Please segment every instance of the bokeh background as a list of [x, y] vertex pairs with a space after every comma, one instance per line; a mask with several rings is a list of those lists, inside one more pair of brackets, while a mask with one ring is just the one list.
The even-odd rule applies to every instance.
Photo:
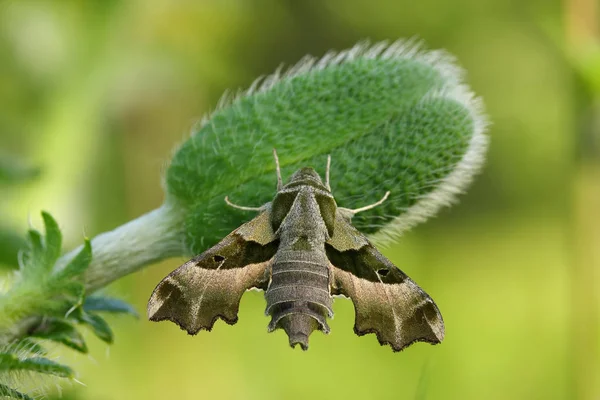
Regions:
[[126, 317], [110, 318], [117, 340], [110, 348], [89, 335], [90, 357], [57, 348], [55, 354], [75, 367], [84, 386], [67, 383], [64, 396], [73, 399], [305, 399], [310, 398], [451, 399], [600, 399], [599, 269], [600, 265], [600, 25], [598, 0], [419, 0], [225, 0], [0, 1], [0, 261], [9, 269], [14, 260], [14, 251], [30, 222], [40, 228], [39, 209], [48, 210], [57, 218], [66, 235], [66, 251], [81, 242], [81, 237], [110, 230], [162, 204], [161, 174], [174, 146], [186, 138], [195, 121], [214, 108], [223, 90], [248, 86], [257, 77], [297, 61], [305, 54], [321, 55], [330, 49], [344, 49], [365, 38], [378, 40], [420, 36], [430, 48], [444, 48], [457, 56], [474, 91], [483, 98], [493, 124], [489, 131], [492, 140], [487, 165], [461, 203], [410, 232], [384, 253], [433, 296], [445, 316], [447, 336], [442, 345], [417, 344], [399, 354], [379, 345], [373, 335], [357, 338], [353, 332], [353, 310], [351, 302], [337, 299], [331, 335], [313, 334], [310, 351], [290, 350], [284, 332], [267, 334], [263, 294], [249, 291], [242, 300], [239, 323], [234, 327], [218, 322], [213, 332], [190, 337], [170, 323], [150, 323], [143, 317], [150, 292], [161, 278], [181, 263], [180, 259], [167, 260], [113, 284], [107, 291], [133, 303], [143, 316], [139, 321]]

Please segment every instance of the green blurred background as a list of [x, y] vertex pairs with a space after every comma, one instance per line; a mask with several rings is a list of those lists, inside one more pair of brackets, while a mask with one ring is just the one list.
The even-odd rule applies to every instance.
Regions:
[[[376, 398], [385, 399], [600, 399], [599, 271], [600, 267], [600, 171], [599, 165], [600, 95], [599, 3], [595, 0], [452, 0], [325, 0], [238, 0], [26, 1], [0, 1], [0, 261], [8, 266], [29, 222], [40, 228], [39, 209], [50, 210], [64, 229], [67, 250], [80, 243], [82, 234], [93, 235], [111, 229], [162, 204], [161, 174], [174, 146], [186, 138], [195, 121], [214, 108], [223, 90], [248, 86], [257, 76], [269, 73], [282, 63], [290, 66], [306, 54], [321, 55], [329, 49], [344, 49], [367, 37], [374, 41], [419, 35], [430, 48], [446, 48], [468, 72], [468, 83], [484, 100], [493, 124], [489, 132], [492, 139], [487, 165], [461, 203], [413, 230], [384, 253], [433, 296], [445, 317], [447, 336], [440, 346], [417, 344], [399, 354], [379, 345], [373, 335], [357, 338], [353, 332], [353, 309], [350, 301], [337, 299], [331, 335], [313, 334], [310, 351], [291, 350], [282, 331], [267, 335], [263, 294], [249, 291], [243, 299], [237, 326], [217, 323], [213, 332], [190, 337], [170, 323], [156, 323], [124, 317], [111, 319], [117, 340], [109, 349], [89, 334], [90, 358], [57, 348], [55, 354], [75, 368], [86, 387], [73, 383], [65, 389], [71, 399], [115, 399], [212, 398], [237, 399]], [[108, 291], [129, 300], [144, 315], [147, 300], [156, 283], [183, 261], [174, 258], [112, 284]]]

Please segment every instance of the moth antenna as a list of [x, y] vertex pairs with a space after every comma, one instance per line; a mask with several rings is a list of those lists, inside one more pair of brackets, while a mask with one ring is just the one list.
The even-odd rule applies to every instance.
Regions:
[[250, 207], [240, 206], [233, 203], [228, 199], [228, 196], [225, 197], [225, 202], [230, 206], [234, 208], [246, 211], [262, 211], [262, 207]]
[[282, 182], [281, 172], [280, 167], [279, 161], [275, 147], [273, 150], [273, 154], [276, 166], [277, 182], [277, 190], [279, 191], [281, 190], [283, 185]]
[[383, 197], [383, 198], [378, 201], [375, 203], [356, 209], [352, 210], [348, 209], [346, 210], [354, 215], [358, 213], [372, 209], [382, 204], [389, 196], [391, 191], [387, 191]]
[[331, 155], [329, 154], [327, 158], [326, 173], [326, 180], [325, 184], [327, 188], [327, 189], [331, 191], [330, 182], [330, 175], [331, 159]]

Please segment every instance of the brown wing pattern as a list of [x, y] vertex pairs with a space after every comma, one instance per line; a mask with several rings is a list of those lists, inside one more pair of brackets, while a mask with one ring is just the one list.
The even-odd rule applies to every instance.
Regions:
[[[417, 341], [422, 341], [434, 344], [441, 342], [444, 336], [444, 324], [440, 313], [435, 303], [423, 290], [386, 258], [359, 232], [343, 218], [337, 218], [334, 236], [326, 245], [327, 255], [331, 263], [332, 294], [341, 294], [350, 298], [354, 303], [356, 316], [354, 331], [359, 335], [370, 333], [376, 334], [380, 344], [389, 344], [395, 351], [399, 351]], [[339, 233], [341, 237], [360, 235], [361, 239], [352, 241], [358, 246], [344, 246], [345, 251], [340, 251], [333, 245], [341, 242], [334, 237]]]
[[170, 320], [192, 335], [202, 329], [211, 330], [216, 320], [220, 318], [229, 324], [236, 324], [240, 300], [246, 290], [252, 288], [266, 288], [269, 279], [268, 268], [277, 248], [277, 244], [269, 223], [268, 210], [234, 231], [219, 243], [175, 270], [159, 283], [152, 294], [148, 304], [148, 319], [155, 321]]

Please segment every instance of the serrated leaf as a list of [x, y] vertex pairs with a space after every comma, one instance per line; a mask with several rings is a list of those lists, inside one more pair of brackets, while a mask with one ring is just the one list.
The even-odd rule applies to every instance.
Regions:
[[113, 333], [107, 322], [102, 318], [96, 314], [86, 312], [82, 312], [79, 317], [80, 321], [90, 326], [97, 337], [110, 345], [113, 341]]
[[132, 315], [136, 317], [140, 317], [133, 306], [126, 302], [122, 300], [115, 298], [103, 296], [95, 295], [97, 296], [88, 296], [85, 300], [83, 307], [85, 311], [101, 311], [115, 313], [120, 313]]
[[32, 336], [49, 340], [61, 343], [73, 349], [83, 353], [87, 353], [88, 349], [83, 337], [71, 323], [65, 320], [54, 318], [46, 320], [41, 326], [31, 333]]
[[14, 354], [0, 353], [0, 371], [12, 371], [25, 370], [45, 374], [49, 374], [66, 378], [73, 378], [73, 370], [67, 366], [63, 365], [42, 357], [36, 357], [21, 359]]
[[18, 399], [25, 400], [34, 400], [33, 398], [25, 394], [0, 383], [0, 397], [5, 397]]
[[62, 243], [62, 235], [59, 227], [56, 221], [48, 212], [42, 211], [42, 217], [44, 222], [46, 235], [45, 238], [45, 260], [47, 268], [52, 268], [60, 256]]
[[89, 265], [91, 261], [92, 257], [92, 250], [90, 241], [86, 237], [82, 250], [61, 270], [55, 274], [54, 278], [58, 280], [65, 280], [70, 279], [79, 275], [85, 271]]

